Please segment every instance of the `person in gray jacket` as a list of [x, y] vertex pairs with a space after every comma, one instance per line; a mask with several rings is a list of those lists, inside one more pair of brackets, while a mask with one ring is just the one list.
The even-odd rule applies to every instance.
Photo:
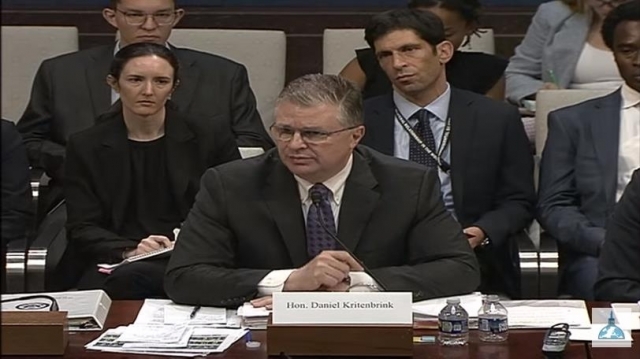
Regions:
[[623, 82], [616, 67], [612, 53], [605, 44], [600, 31], [604, 18], [612, 9], [629, 0], [614, 0], [610, 1], [594, 0], [560, 0], [541, 4], [536, 13], [522, 43], [517, 48], [506, 70], [506, 97], [511, 102], [520, 106], [525, 99], [535, 100], [537, 90], [546, 89], [572, 88], [581, 89], [617, 89]]

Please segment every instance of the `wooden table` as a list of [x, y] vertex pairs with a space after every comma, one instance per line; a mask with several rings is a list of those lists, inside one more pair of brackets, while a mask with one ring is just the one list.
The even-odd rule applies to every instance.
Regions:
[[590, 354], [590, 358], [595, 359], [636, 359], [640, 358], [640, 330], [632, 332], [633, 339], [632, 348], [593, 348], [589, 343], [588, 348]]
[[[477, 338], [477, 331], [471, 331], [469, 345], [457, 348], [443, 347], [436, 344], [415, 344], [414, 349], [414, 358], [434, 359], [438, 358], [455, 359], [505, 359], [509, 358], [528, 359], [544, 359], [541, 349], [544, 330], [512, 330], [509, 334], [509, 339], [506, 343], [498, 344], [481, 343]], [[85, 359], [110, 358], [169, 358], [164, 356], [138, 355], [115, 353], [107, 353], [96, 351], [85, 351], [84, 346], [99, 336], [102, 332], [74, 332], [69, 334], [69, 343], [64, 358], [81, 358]], [[113, 301], [106, 323], [106, 328], [112, 328], [133, 323], [142, 305], [142, 301]], [[207, 356], [211, 358], [248, 359], [267, 358], [266, 351], [266, 331], [252, 331], [252, 340], [262, 342], [261, 348], [256, 350], [247, 350], [243, 341], [239, 341], [224, 353]], [[583, 343], [572, 342], [565, 352], [564, 359], [588, 359], [588, 346]], [[437, 335], [436, 330], [418, 330], [415, 335]], [[628, 356], [623, 350], [621, 356], [612, 357], [607, 354], [607, 359], [622, 358], [628, 359], [640, 357]], [[640, 344], [636, 343], [634, 347], [637, 351]], [[599, 354], [599, 350], [593, 349], [593, 352]]]

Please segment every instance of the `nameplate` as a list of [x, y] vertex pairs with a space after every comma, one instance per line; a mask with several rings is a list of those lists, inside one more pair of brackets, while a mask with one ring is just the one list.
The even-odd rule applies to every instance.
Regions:
[[375, 292], [371, 293], [357, 292], [344, 293], [322, 292], [280, 292], [273, 294], [273, 302], [272, 321], [273, 325], [292, 324], [324, 324], [375, 325], [380, 324], [403, 325], [411, 325], [413, 320], [412, 307], [412, 294], [408, 292]]

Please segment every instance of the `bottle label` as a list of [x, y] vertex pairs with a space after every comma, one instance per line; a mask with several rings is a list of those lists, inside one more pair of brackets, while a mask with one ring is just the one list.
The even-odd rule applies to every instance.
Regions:
[[494, 334], [503, 333], [507, 332], [508, 328], [508, 323], [507, 318], [479, 318], [478, 327], [479, 331], [494, 333]]
[[439, 320], [439, 331], [444, 333], [453, 334], [461, 334], [468, 333], [468, 320]]

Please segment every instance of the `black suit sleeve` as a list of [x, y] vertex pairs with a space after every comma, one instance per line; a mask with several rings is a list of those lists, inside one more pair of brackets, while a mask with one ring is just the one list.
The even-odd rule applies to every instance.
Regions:
[[526, 228], [534, 218], [535, 192], [533, 180], [533, 169], [534, 165], [529, 143], [520, 116], [515, 108], [510, 109], [509, 113], [505, 115], [507, 127], [502, 140], [503, 147], [500, 151], [502, 155], [499, 185], [498, 190], [494, 197], [493, 210], [486, 213], [474, 224], [482, 229], [496, 246], [500, 246], [510, 237]]
[[37, 72], [34, 80], [30, 98], [25, 111], [17, 125], [18, 129], [23, 136], [28, 156], [30, 163], [33, 167], [45, 170], [48, 176], [59, 181], [63, 178], [63, 165], [65, 154], [65, 146], [50, 140], [50, 129], [52, 124], [53, 110], [53, 97], [50, 78], [50, 72], [47, 61], [44, 61]]
[[83, 256], [87, 256], [92, 261], [118, 262], [122, 260], [122, 252], [128, 248], [135, 248], [139, 242], [121, 236], [107, 229], [108, 225], [108, 213], [95, 191], [93, 182], [89, 170], [89, 163], [95, 161], [90, 156], [89, 150], [78, 143], [71, 136], [67, 148], [67, 159], [65, 171], [66, 180], [64, 186], [67, 205], [67, 233], [69, 241]]
[[25, 149], [20, 135], [16, 130], [14, 124], [2, 119], [2, 162], [1, 193], [2, 205], [1, 236], [3, 248], [8, 243], [14, 240], [25, 238], [33, 215], [30, 183], [29, 166]]
[[214, 306], [235, 306], [255, 297], [259, 282], [271, 271], [267, 269], [258, 269], [236, 268], [235, 259], [237, 240], [229, 228], [228, 220], [226, 217], [227, 207], [224, 187], [216, 168], [207, 170], [202, 178], [201, 185], [194, 204], [179, 234], [189, 240], [178, 241], [169, 262], [165, 279], [165, 290], [169, 297], [177, 303], [196, 304]]
[[595, 293], [597, 300], [610, 301], [635, 302], [640, 301], [640, 272], [639, 268], [640, 256], [640, 170], [636, 170], [632, 179], [616, 207], [615, 211], [607, 226], [606, 237], [599, 260], [599, 278], [595, 286]]
[[[549, 234], [562, 243], [564, 247], [576, 252], [598, 257], [599, 250], [605, 236], [605, 229], [594, 225], [590, 221], [580, 210], [579, 195], [576, 188], [575, 167], [577, 153], [576, 142], [572, 137], [579, 133], [578, 129], [568, 127], [569, 118], [560, 118], [556, 111], [549, 113], [548, 128], [548, 135], [540, 166], [540, 178], [537, 211], [537, 216], [541, 225]], [[566, 116], [568, 112], [561, 112]]]
[[265, 129], [262, 120], [256, 108], [256, 99], [250, 87], [247, 73], [244, 66], [238, 66], [232, 81], [231, 94], [232, 124], [232, 128], [236, 138], [237, 145], [240, 147], [262, 147], [265, 151], [275, 146]]
[[433, 171], [426, 171], [421, 184], [416, 212], [415, 224], [408, 234], [407, 265], [395, 267], [387, 267], [372, 269], [373, 273], [389, 291], [413, 291], [415, 299], [439, 297], [472, 292], [477, 288], [480, 282], [480, 272], [476, 258], [469, 244], [460, 227], [445, 209], [442, 203], [438, 179]]

